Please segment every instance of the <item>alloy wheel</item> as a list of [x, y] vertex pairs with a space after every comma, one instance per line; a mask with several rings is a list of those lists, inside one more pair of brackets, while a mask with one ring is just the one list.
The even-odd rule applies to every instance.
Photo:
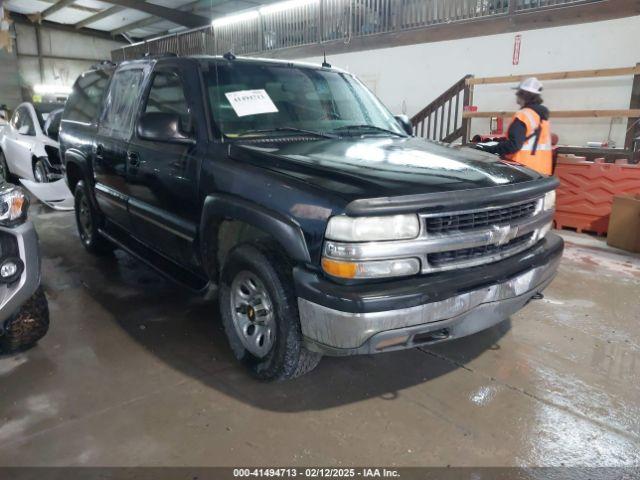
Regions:
[[274, 344], [276, 332], [276, 325], [273, 308], [273, 303], [262, 281], [254, 274], [248, 271], [241, 271], [234, 278], [231, 285], [230, 305], [235, 329], [243, 345], [250, 353], [259, 358], [265, 357], [269, 352]]

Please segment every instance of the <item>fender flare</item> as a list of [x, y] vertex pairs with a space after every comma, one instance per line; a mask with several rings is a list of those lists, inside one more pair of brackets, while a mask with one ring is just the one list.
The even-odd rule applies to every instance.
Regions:
[[[70, 186], [68, 183], [68, 165], [71, 164], [75, 165], [80, 171], [80, 177], [77, 183], [82, 182], [89, 187], [89, 198], [95, 208], [99, 208], [93, 190], [93, 182], [91, 181], [90, 170], [87, 160], [83, 154], [74, 150], [69, 150], [65, 152], [63, 161], [64, 169], [64, 178], [71, 191]], [[76, 195], [73, 190], [71, 195]]]
[[310, 256], [302, 230], [298, 223], [278, 212], [266, 208], [258, 204], [233, 195], [217, 193], [206, 196], [200, 224], [199, 238], [204, 240], [211, 221], [215, 219], [221, 220], [228, 219], [242, 221], [259, 229], [271, 235], [284, 249], [292, 260], [302, 263], [311, 263]]

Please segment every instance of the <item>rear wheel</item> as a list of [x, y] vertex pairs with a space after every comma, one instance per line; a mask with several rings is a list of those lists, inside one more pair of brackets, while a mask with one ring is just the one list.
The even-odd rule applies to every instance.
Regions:
[[321, 355], [306, 349], [302, 339], [296, 297], [293, 288], [290, 263], [284, 254], [272, 246], [243, 244], [233, 249], [230, 253], [223, 269], [220, 288], [220, 308], [225, 331], [234, 354], [256, 377], [267, 381], [291, 379], [302, 375], [314, 369], [321, 359]]
[[11, 353], [30, 348], [36, 344], [47, 332], [49, 327], [49, 313], [47, 300], [42, 287], [40, 286], [33, 295], [20, 309], [17, 313], [4, 322], [3, 333], [0, 337], [0, 352], [5, 353]]
[[34, 174], [35, 181], [39, 183], [49, 183], [48, 173], [48, 169], [43, 159], [38, 159], [34, 164], [33, 170]]
[[100, 234], [98, 227], [102, 224], [103, 219], [99, 212], [95, 209], [90, 200], [83, 181], [77, 183], [75, 190], [75, 212], [77, 227], [81, 241], [86, 250], [93, 254], [107, 254], [113, 251], [115, 246]]

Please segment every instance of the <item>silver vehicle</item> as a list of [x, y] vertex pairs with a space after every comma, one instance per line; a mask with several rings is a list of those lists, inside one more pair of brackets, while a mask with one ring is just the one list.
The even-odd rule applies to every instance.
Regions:
[[49, 324], [48, 304], [41, 285], [40, 258], [38, 239], [34, 226], [27, 218], [29, 200], [21, 188], [8, 183], [0, 183], [0, 353], [9, 353], [31, 347], [46, 334]]

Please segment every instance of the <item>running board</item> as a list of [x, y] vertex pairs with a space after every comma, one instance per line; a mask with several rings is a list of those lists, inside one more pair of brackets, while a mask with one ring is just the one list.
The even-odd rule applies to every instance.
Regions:
[[209, 280], [204, 278], [181, 266], [146, 246], [126, 233], [119, 233], [119, 227], [114, 225], [113, 228], [106, 229], [100, 228], [99, 233], [123, 250], [144, 263], [168, 279], [173, 281], [199, 294], [204, 294], [209, 290], [210, 284]]

